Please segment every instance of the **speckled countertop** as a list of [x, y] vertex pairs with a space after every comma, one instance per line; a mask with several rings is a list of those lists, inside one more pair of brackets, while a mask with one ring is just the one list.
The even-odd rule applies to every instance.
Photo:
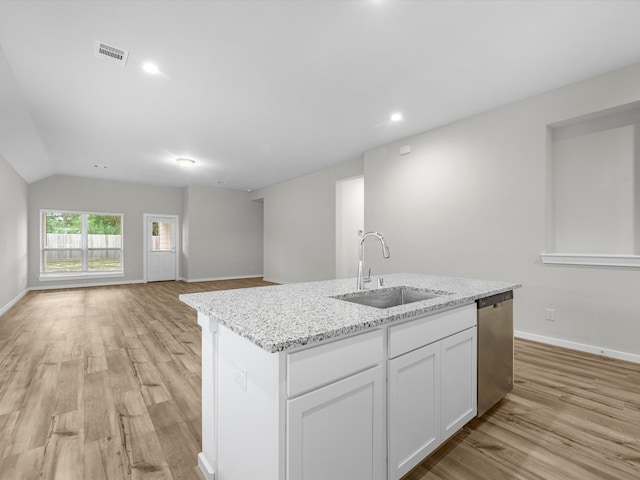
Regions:
[[414, 274], [393, 274], [384, 276], [385, 288], [396, 286], [407, 286], [443, 294], [436, 298], [384, 309], [380, 309], [344, 301], [332, 297], [356, 292], [355, 278], [324, 281], [180, 295], [180, 300], [269, 352], [277, 352], [364, 330], [376, 326], [468, 304], [480, 298], [518, 288], [520, 284], [514, 283]]

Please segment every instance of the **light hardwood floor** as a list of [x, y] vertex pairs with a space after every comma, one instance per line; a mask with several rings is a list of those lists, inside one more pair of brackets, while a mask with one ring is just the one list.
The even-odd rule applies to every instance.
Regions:
[[[195, 312], [177, 299], [181, 293], [264, 285], [260, 279], [196, 283], [168, 282], [122, 286], [31, 292], [0, 320], [0, 480], [33, 479], [203, 479], [196, 467], [200, 443], [200, 333]], [[516, 339], [516, 385], [513, 393], [485, 416], [470, 423], [449, 442], [407, 476], [404, 480], [524, 479], [559, 480], [640, 479], [640, 366]]]
[[114, 479], [202, 479], [196, 465], [201, 442], [200, 355], [200, 327], [196, 324], [196, 312], [178, 300], [180, 293], [257, 286], [265, 283], [255, 279], [200, 283], [166, 282], [121, 286], [31, 292], [0, 320], [0, 480], [31, 479], [91, 480]]
[[513, 392], [480, 419], [473, 420], [450, 441], [407, 476], [403, 480], [469, 479], [488, 480], [513, 479], [566, 480], [640, 480], [640, 365], [517, 339], [515, 343], [515, 383]]

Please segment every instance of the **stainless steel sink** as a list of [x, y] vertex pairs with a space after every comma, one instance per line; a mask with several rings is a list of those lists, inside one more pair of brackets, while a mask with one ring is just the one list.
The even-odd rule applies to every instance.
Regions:
[[335, 296], [334, 298], [345, 301], [382, 309], [389, 308], [415, 302], [436, 298], [448, 294], [444, 292], [438, 293], [406, 286], [397, 287], [384, 288], [361, 291], [353, 293]]

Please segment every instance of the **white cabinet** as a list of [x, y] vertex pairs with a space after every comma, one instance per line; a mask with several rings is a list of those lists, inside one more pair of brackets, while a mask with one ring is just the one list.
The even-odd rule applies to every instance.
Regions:
[[[389, 353], [396, 356], [388, 361], [388, 479], [394, 480], [402, 477], [476, 415], [476, 370], [477, 366], [476, 349], [476, 312], [473, 306], [428, 317], [390, 328]], [[434, 340], [433, 329], [449, 336]]]
[[383, 330], [375, 330], [366, 333], [350, 337], [333, 342], [287, 354], [287, 394], [290, 398], [359, 372], [382, 362], [384, 358]]
[[402, 322], [372, 328], [362, 333], [274, 354], [264, 350], [206, 316], [200, 314], [197, 321], [203, 326], [203, 450], [199, 457], [199, 465], [207, 480], [241, 480], [258, 478], [265, 480], [395, 480], [407, 473], [476, 414], [476, 306], [468, 305]]
[[384, 414], [385, 383], [384, 378], [384, 333], [379, 329], [370, 332], [288, 354], [287, 359], [286, 456], [286, 480], [383, 480], [385, 451]]
[[389, 450], [389, 478], [400, 478], [434, 450], [439, 445], [440, 429], [440, 344], [437, 342], [389, 361], [388, 373], [389, 385], [388, 411], [389, 415]]
[[475, 327], [444, 339], [440, 342], [441, 350], [441, 421], [442, 443], [477, 415], [477, 328]]
[[382, 480], [384, 471], [383, 400], [383, 367], [379, 365], [303, 395], [287, 402], [287, 480]]

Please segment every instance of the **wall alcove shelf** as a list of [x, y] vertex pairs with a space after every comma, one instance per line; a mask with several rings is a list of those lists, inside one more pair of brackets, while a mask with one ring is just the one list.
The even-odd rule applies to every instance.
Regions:
[[640, 102], [635, 102], [548, 125], [547, 192], [547, 226], [546, 253], [541, 254], [543, 264], [580, 265], [610, 267], [640, 267], [640, 219], [636, 213], [640, 207], [640, 197], [635, 193], [640, 182]]

